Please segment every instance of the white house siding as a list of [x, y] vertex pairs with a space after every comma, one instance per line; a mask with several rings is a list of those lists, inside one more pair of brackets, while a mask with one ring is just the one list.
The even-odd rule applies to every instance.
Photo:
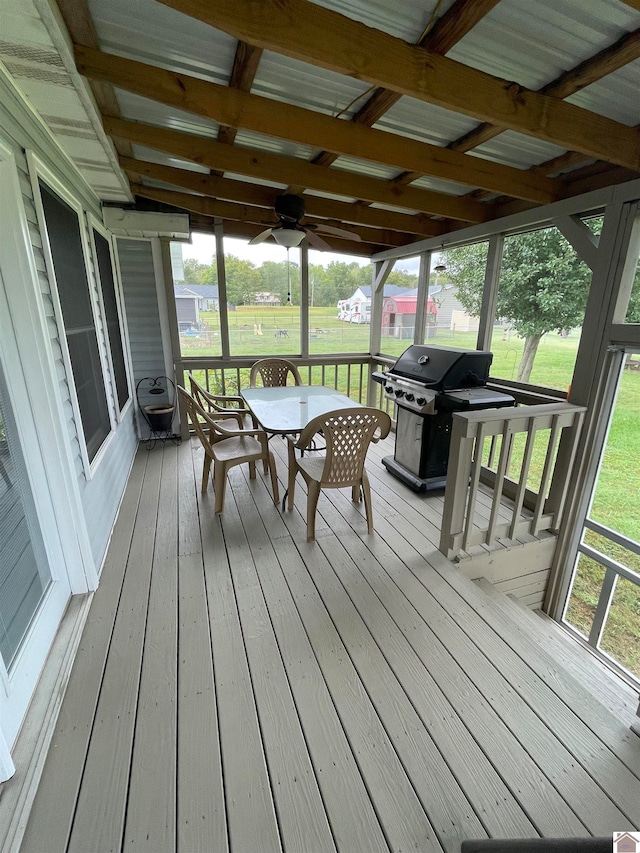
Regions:
[[[58, 326], [53, 303], [51, 285], [47, 272], [43, 248], [43, 237], [40, 231], [25, 151], [33, 151], [62, 184], [81, 202], [83, 209], [101, 219], [100, 204], [46, 130], [17, 95], [4, 76], [0, 73], [0, 135], [14, 153], [35, 262], [43, 310], [42, 325], [48, 337], [53, 369], [64, 418], [67, 439], [70, 446], [91, 548], [96, 567], [101, 565], [136, 447], [136, 440], [133, 426], [132, 405], [109, 439], [104, 454], [94, 469], [90, 481], [85, 476], [80, 449], [81, 424], [77, 424], [69, 390], [72, 377], [68, 376], [62, 354], [61, 343], [65, 334]], [[100, 319], [96, 326], [101, 353], [107, 352], [104, 332]], [[106, 391], [110, 406], [115, 398], [112, 383], [106, 380]], [[86, 222], [81, 222], [81, 227], [86, 229]]]
[[[118, 261], [123, 290], [134, 379], [134, 387], [143, 377], [153, 377], [165, 375], [166, 371], [159, 311], [151, 240], [117, 238]], [[150, 433], [143, 422], [141, 428], [144, 438]]]

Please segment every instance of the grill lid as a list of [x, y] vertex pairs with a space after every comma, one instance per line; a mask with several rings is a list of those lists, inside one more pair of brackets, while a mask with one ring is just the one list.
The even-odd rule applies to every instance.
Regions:
[[389, 373], [416, 381], [435, 391], [443, 391], [484, 386], [488, 382], [489, 370], [493, 357], [492, 352], [471, 351], [458, 348], [417, 344], [409, 347], [398, 359]]

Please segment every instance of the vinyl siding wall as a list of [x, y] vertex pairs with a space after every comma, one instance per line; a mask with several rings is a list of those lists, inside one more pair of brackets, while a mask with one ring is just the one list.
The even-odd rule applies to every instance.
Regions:
[[[0, 73], [0, 136], [14, 153], [37, 273], [42, 309], [42, 327], [47, 337], [51, 360], [51, 371], [55, 379], [64, 419], [64, 428], [71, 451], [93, 556], [97, 567], [101, 565], [117, 510], [126, 482], [137, 444], [133, 423], [133, 405], [129, 404], [125, 415], [107, 440], [99, 463], [94, 466], [91, 479], [86, 478], [81, 453], [82, 427], [77, 423], [69, 389], [74, 379], [68, 374], [63, 357], [62, 346], [65, 339], [64, 330], [59, 327], [55, 313], [51, 285], [45, 261], [44, 239], [40, 230], [27, 162], [26, 150], [33, 151], [80, 203], [85, 211], [92, 213], [101, 221], [100, 204], [43, 127], [21, 101]], [[97, 330], [101, 354], [107, 353], [104, 330], [99, 320]], [[106, 391], [109, 402], [113, 406], [114, 392], [111, 381], [107, 380]], [[81, 228], [87, 229], [86, 221], [81, 221]], [[43, 377], [43, 382], [49, 382], [51, 378]], [[88, 269], [90, 281], [93, 270]], [[13, 282], [6, 282], [8, 288]]]

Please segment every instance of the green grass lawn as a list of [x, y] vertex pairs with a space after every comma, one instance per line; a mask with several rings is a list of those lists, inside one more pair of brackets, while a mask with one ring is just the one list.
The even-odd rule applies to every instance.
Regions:
[[[595, 520], [640, 541], [640, 514], [637, 484], [640, 480], [639, 448], [640, 442], [640, 372], [624, 370], [620, 390], [596, 493], [590, 515]], [[295, 355], [300, 352], [299, 306], [274, 308], [245, 306], [229, 312], [231, 356]], [[640, 676], [640, 588], [627, 581], [619, 580], [601, 646], [635, 674]], [[310, 354], [365, 353], [369, 350], [369, 326], [346, 323], [337, 319], [335, 308], [310, 308]], [[570, 385], [580, 336], [579, 329], [565, 337], [555, 334], [546, 335], [540, 343], [530, 381], [534, 384], [566, 391]], [[604, 573], [600, 565], [581, 555], [566, 619], [584, 634], [588, 635]], [[495, 328], [491, 348], [494, 355], [491, 376], [508, 380], [515, 379], [525, 341], [500, 328]], [[183, 356], [221, 355], [218, 313], [210, 312], [200, 315], [208, 330], [196, 336], [181, 336]], [[475, 350], [477, 333], [438, 329], [426, 342]], [[588, 531], [586, 542], [640, 572], [640, 558]], [[407, 338], [382, 337], [382, 352], [395, 358], [413, 342]], [[347, 368], [330, 369], [324, 381], [347, 393]], [[543, 436], [532, 465], [533, 483], [540, 476], [544, 451]], [[348, 390], [355, 399], [359, 395], [358, 377]], [[314, 369], [313, 383], [322, 382], [320, 369]], [[513, 453], [515, 465], [519, 455], [517, 447]], [[246, 373], [241, 382], [249, 383]]]

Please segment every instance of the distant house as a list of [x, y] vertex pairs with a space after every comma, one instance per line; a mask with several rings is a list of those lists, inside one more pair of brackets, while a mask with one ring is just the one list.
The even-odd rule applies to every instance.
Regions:
[[281, 299], [278, 294], [271, 292], [259, 292], [255, 294], [251, 304], [259, 306], [265, 306], [276, 307], [281, 304]]
[[219, 311], [219, 294], [218, 285], [189, 285], [192, 290], [200, 297], [199, 306], [200, 311]]
[[[382, 335], [392, 337], [413, 340], [416, 321], [417, 291], [404, 291], [403, 295], [385, 298], [383, 303], [382, 322]], [[428, 330], [435, 326], [437, 315], [437, 306], [430, 296], [427, 303], [426, 325]]]
[[200, 297], [190, 286], [178, 284], [174, 286], [174, 291], [178, 328], [182, 331], [198, 327], [200, 323]]
[[[371, 317], [371, 294], [372, 290], [371, 286], [363, 286], [357, 288], [349, 299], [337, 301], [338, 318], [346, 322], [361, 323], [370, 323]], [[390, 297], [409, 295], [415, 295], [417, 290], [400, 287], [396, 285], [385, 285], [383, 293], [385, 298]]]

